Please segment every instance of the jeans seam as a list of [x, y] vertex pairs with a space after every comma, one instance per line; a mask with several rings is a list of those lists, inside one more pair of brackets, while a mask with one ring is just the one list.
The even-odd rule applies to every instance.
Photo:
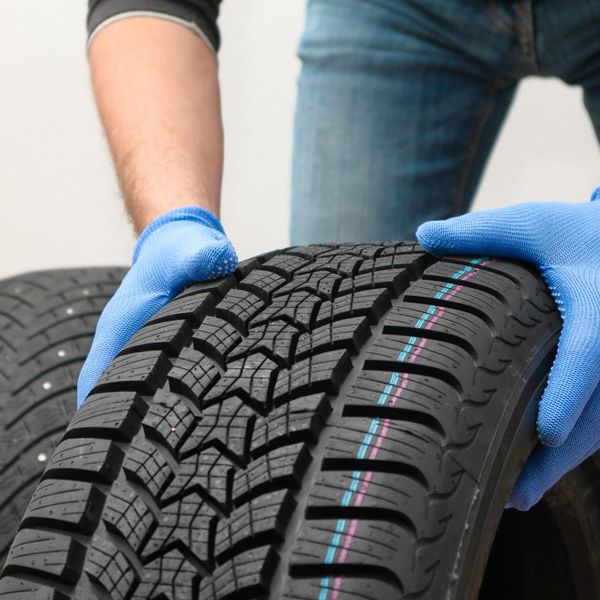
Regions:
[[539, 74], [539, 69], [536, 44], [535, 39], [535, 29], [532, 3], [528, 0], [515, 8], [517, 33], [519, 46], [522, 54], [525, 60], [526, 64], [533, 74]]
[[500, 31], [514, 35], [514, 28], [511, 20], [503, 16], [497, 9], [495, 5], [495, 0], [484, 0], [483, 4], [484, 12], [491, 26]]
[[481, 109], [472, 129], [466, 149], [463, 165], [459, 172], [459, 177], [452, 204], [451, 212], [451, 216], [457, 216], [464, 203], [464, 195], [466, 190], [467, 182], [473, 166], [481, 136], [487, 120], [492, 112], [495, 97], [499, 89], [498, 84], [492, 84], [488, 89]]

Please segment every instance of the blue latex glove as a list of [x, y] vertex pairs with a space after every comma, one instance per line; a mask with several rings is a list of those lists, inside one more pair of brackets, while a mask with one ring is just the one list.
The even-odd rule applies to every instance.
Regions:
[[218, 219], [209, 212], [198, 207], [187, 207], [173, 210], [159, 217], [147, 226], [140, 236], [135, 246], [132, 265], [115, 294], [106, 306], [100, 317], [91, 349], [79, 376], [77, 391], [77, 407], [80, 407], [104, 371], [127, 342], [150, 318], [186, 286], [194, 282], [218, 278], [227, 275], [237, 268], [236, 254]]
[[600, 447], [600, 202], [594, 202], [600, 195], [600, 188], [594, 192], [590, 203], [528, 203], [497, 210], [476, 212], [444, 221], [433, 221], [422, 224], [416, 233], [419, 241], [428, 251], [439, 254], [488, 255], [525, 260], [536, 265], [547, 282], [563, 318], [563, 325], [557, 355], [549, 376], [548, 383], [538, 408], [537, 429], [542, 445], [537, 447], [522, 471], [507, 506], [525, 510], [537, 503], [546, 490]]

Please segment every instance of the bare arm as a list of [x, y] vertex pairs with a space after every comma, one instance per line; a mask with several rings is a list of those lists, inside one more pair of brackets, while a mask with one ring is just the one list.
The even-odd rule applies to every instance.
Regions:
[[92, 41], [90, 55], [93, 85], [102, 121], [106, 132], [129, 213], [138, 232], [157, 216], [175, 208], [196, 204], [219, 216], [223, 155], [223, 139], [216, 57], [205, 42], [182, 25], [151, 17], [133, 17], [114, 22], [103, 29]]

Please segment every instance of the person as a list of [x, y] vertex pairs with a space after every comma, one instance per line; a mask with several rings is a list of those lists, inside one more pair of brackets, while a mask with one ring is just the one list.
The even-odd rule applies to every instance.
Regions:
[[[526, 511], [565, 473], [600, 448], [600, 202], [519, 204], [498, 210], [466, 214], [490, 152], [520, 80], [529, 75], [555, 76], [570, 84], [582, 86], [586, 107], [600, 136], [600, 0], [308, 0], [306, 28], [298, 51], [303, 64], [299, 80], [292, 182], [292, 243], [401, 239], [416, 235], [426, 249], [438, 253], [482, 254], [526, 260], [537, 266], [547, 281], [564, 319], [559, 348], [538, 412], [537, 428], [541, 441], [521, 473], [508, 505]], [[142, 324], [189, 283], [221, 276], [236, 269], [236, 254], [218, 219], [223, 152], [217, 61], [219, 38], [217, 19], [220, 0], [91, 0], [89, 4], [89, 53], [94, 91], [127, 206], [139, 238], [134, 251], [132, 267], [101, 316], [93, 344], [78, 381], [79, 407], [109, 363]]]

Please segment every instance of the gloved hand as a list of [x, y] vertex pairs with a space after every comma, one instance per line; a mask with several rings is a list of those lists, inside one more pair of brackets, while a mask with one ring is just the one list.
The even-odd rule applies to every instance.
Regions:
[[124, 278], [120, 286], [101, 314], [91, 348], [78, 379], [76, 407], [80, 407], [104, 371], [127, 342], [150, 318], [186, 286], [194, 282], [218, 278], [226, 275], [237, 269], [237, 256], [218, 219], [209, 212], [198, 207], [186, 207], [173, 210], [159, 217], [149, 224], [139, 237], [134, 250], [132, 267]]
[[417, 238], [428, 251], [438, 254], [490, 255], [527, 261], [537, 266], [551, 290], [563, 320], [558, 352], [549, 376], [548, 383], [538, 408], [537, 429], [542, 445], [537, 447], [522, 471], [507, 506], [525, 510], [537, 503], [546, 490], [600, 447], [600, 202], [593, 202], [600, 197], [599, 187], [589, 203], [528, 203], [497, 210], [476, 212], [444, 221], [433, 221], [422, 224], [417, 232]]

